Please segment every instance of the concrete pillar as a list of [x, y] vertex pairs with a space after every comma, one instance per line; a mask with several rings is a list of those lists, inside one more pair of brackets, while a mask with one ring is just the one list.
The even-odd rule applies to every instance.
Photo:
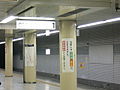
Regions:
[[[24, 51], [23, 49], [24, 53], [24, 78], [23, 76], [24, 80], [24, 83], [36, 83], [36, 36], [35, 32], [34, 34], [35, 30], [30, 30], [26, 32], [24, 36]], [[25, 16], [28, 17], [36, 17], [36, 8], [34, 8], [30, 10], [26, 12], [25, 11]]]
[[36, 34], [32, 32], [34, 31], [32, 30], [30, 31], [26, 33], [25, 32], [24, 39], [24, 78], [23, 76], [24, 79], [24, 83], [36, 83]]
[[76, 49], [76, 24], [75, 26], [76, 22], [77, 21], [71, 20], [61, 20], [60, 23], [60, 31], [59, 35], [60, 41], [60, 87], [61, 89], [59, 90], [77, 90], [77, 71], [76, 66], [77, 68], [76, 62], [77, 64], [76, 59], [76, 54], [77, 56]]
[[5, 39], [5, 43], [6, 41], [5, 46], [5, 76], [9, 77], [13, 76], [13, 42], [12, 41], [13, 37], [12, 39], [13, 30], [5, 30], [5, 37], [6, 35]]

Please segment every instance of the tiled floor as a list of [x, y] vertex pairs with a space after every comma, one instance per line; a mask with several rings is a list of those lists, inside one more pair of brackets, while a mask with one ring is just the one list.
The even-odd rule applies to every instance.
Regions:
[[[52, 82], [49, 80], [38, 79], [36, 84], [24, 84], [22, 79], [22, 75], [18, 74], [15, 74], [14, 77], [5, 77], [3, 73], [0, 73], [0, 82], [2, 83], [0, 87], [0, 90], [60, 90], [59, 83], [53, 82]], [[100, 89], [87, 86], [83, 85], [79, 85], [82, 87], [78, 88], [78, 90], [102, 90], [104, 89]]]

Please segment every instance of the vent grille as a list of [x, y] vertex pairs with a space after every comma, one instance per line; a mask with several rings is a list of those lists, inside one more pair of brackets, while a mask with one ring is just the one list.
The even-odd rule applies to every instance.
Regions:
[[73, 15], [87, 10], [90, 8], [80, 8], [75, 10], [74, 10], [66, 13], [58, 16], [59, 17], [65, 17]]

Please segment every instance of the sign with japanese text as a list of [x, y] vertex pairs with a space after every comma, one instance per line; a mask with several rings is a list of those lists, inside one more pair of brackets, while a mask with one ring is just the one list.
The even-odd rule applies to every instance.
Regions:
[[56, 22], [54, 21], [38, 21], [30, 20], [32, 21], [28, 20], [17, 20], [16, 23], [16, 29], [33, 29], [46, 30], [55, 30], [56, 28]]
[[62, 40], [62, 72], [74, 72], [74, 65], [75, 61], [74, 63], [75, 59], [73, 45], [73, 39], [71, 38], [65, 38], [63, 39]]

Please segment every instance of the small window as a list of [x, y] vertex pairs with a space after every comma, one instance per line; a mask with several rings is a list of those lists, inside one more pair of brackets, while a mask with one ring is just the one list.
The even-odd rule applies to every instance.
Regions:
[[46, 49], [46, 55], [50, 55], [50, 49]]

